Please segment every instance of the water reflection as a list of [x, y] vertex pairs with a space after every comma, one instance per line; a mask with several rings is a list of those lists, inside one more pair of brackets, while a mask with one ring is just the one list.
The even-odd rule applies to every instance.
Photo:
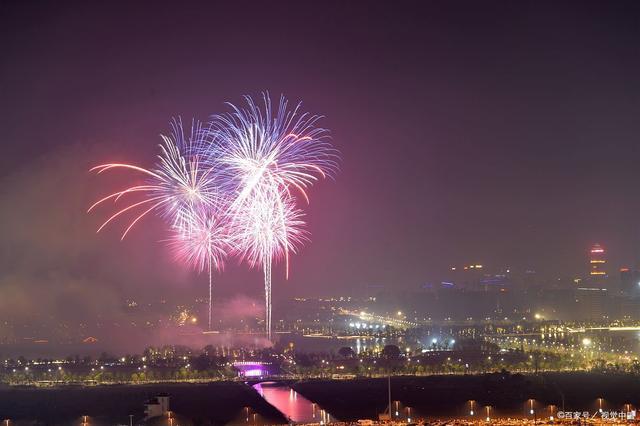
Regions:
[[325, 424], [330, 421], [330, 415], [316, 404], [307, 399], [288, 386], [275, 382], [262, 382], [252, 386], [265, 400], [276, 408], [287, 417], [291, 421], [297, 423], [316, 423]]
[[304, 336], [297, 334], [290, 334], [282, 337], [279, 343], [284, 344], [293, 343], [296, 349], [305, 352], [315, 352], [319, 353], [332, 351], [336, 352], [341, 348], [346, 346], [350, 347], [358, 354], [376, 349], [381, 350], [386, 344], [393, 344], [400, 347], [408, 345], [415, 345], [419, 343], [416, 339], [406, 339], [402, 337], [392, 337], [388, 338], [382, 337], [372, 337], [344, 338], [321, 336]]

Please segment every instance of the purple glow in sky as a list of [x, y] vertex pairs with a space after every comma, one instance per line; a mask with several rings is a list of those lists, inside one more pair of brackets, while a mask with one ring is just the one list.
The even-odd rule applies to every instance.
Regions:
[[[305, 110], [321, 112], [342, 159], [338, 185], [324, 180], [315, 185], [306, 217], [314, 242], [296, 257], [289, 281], [284, 280], [284, 265], [274, 267], [274, 299], [323, 294], [361, 294], [366, 285], [378, 284], [397, 289], [415, 289], [428, 280], [443, 277], [451, 265], [474, 263], [534, 270], [549, 278], [583, 272], [587, 248], [596, 241], [606, 246], [611, 267], [636, 265], [640, 259], [640, 199], [635, 196], [640, 178], [638, 135], [640, 131], [640, 58], [638, 51], [640, 3], [625, 0], [617, 2], [400, 2], [329, 2], [225, 3], [176, 8], [174, 3], [64, 3], [3, 2], [0, 6], [0, 45], [4, 60], [0, 72], [0, 110], [5, 148], [0, 159], [0, 184], [5, 208], [0, 211], [0, 313], [27, 321], [38, 312], [76, 322], [90, 315], [119, 316], [123, 300], [158, 295], [176, 301], [206, 296], [201, 280], [186, 267], [178, 269], [158, 239], [163, 223], [152, 218], [123, 245], [116, 234], [94, 239], [98, 219], [82, 213], [98, 196], [96, 179], [85, 172], [100, 161], [143, 163], [155, 155], [159, 132], [173, 116], [204, 118], [224, 108], [224, 101], [241, 102], [239, 94], [269, 92], [303, 100]], [[262, 300], [262, 272], [229, 264], [219, 296], [243, 295]]]

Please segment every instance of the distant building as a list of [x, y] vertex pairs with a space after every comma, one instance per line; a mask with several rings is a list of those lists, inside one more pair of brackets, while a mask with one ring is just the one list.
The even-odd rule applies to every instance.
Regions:
[[586, 288], [582, 287], [576, 289], [575, 295], [578, 306], [578, 319], [583, 320], [602, 320], [607, 313], [607, 305], [608, 295], [606, 289], [592, 288]]
[[484, 275], [480, 282], [481, 288], [485, 291], [498, 291], [503, 292], [512, 287], [512, 283], [509, 275], [507, 270], [496, 274], [488, 274]]
[[170, 395], [165, 393], [161, 393], [155, 397], [145, 402], [145, 420], [166, 415], [169, 411], [169, 403]]
[[625, 267], [620, 269], [620, 286], [619, 290], [623, 293], [627, 295], [636, 295], [640, 294], [640, 271], [631, 268]]
[[457, 288], [472, 291], [484, 290], [481, 281], [484, 277], [484, 269], [482, 264], [468, 264], [470, 265], [458, 266], [454, 266], [450, 268], [450, 273], [451, 279], [444, 281], [451, 284]]
[[589, 257], [589, 262], [590, 270], [589, 275], [592, 277], [607, 277], [606, 266], [606, 262], [605, 251], [600, 245], [596, 243], [591, 247]]

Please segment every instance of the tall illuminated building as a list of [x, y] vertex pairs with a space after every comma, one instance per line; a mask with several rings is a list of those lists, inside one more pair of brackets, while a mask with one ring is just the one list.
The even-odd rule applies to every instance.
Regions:
[[606, 262], [605, 251], [599, 244], [595, 244], [590, 248], [589, 262], [590, 270], [589, 274], [593, 281], [601, 281], [607, 276], [606, 267]]
[[607, 302], [608, 293], [607, 289], [606, 254], [604, 249], [599, 244], [595, 244], [590, 248], [588, 257], [589, 267], [589, 275], [587, 279], [583, 280], [577, 280], [578, 287], [576, 289], [575, 296], [580, 308], [579, 311], [580, 319], [587, 320], [602, 320], [607, 311]]

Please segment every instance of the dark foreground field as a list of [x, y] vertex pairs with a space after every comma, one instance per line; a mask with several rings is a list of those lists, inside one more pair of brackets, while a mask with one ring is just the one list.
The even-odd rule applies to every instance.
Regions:
[[[0, 420], [7, 418], [19, 420], [18, 424], [68, 425], [80, 423], [82, 414], [90, 415], [90, 425], [102, 425], [129, 424], [129, 414], [133, 414], [137, 420], [143, 419], [144, 401], [161, 392], [168, 392], [171, 396], [171, 409], [177, 413], [182, 420], [173, 424], [190, 425], [226, 424], [243, 417], [243, 407], [250, 406], [259, 414], [258, 419], [266, 420], [270, 423], [287, 423], [277, 410], [267, 403], [250, 387], [242, 383], [223, 382], [206, 384], [185, 384], [79, 387], [64, 387], [49, 389], [23, 388], [0, 388]], [[157, 424], [169, 424], [165, 420]]]
[[[592, 373], [553, 373], [530, 376], [502, 374], [463, 376], [398, 377], [391, 379], [392, 399], [399, 401], [399, 415], [407, 415], [406, 407], [411, 407], [412, 417], [466, 416], [469, 410], [468, 400], [476, 400], [476, 412], [483, 412], [482, 407], [488, 405], [492, 406], [492, 416], [518, 416], [529, 415], [530, 406], [525, 402], [531, 398], [535, 399], [534, 407], [538, 416], [548, 415], [548, 404], [556, 404], [561, 411], [564, 394], [565, 411], [595, 412], [598, 408], [597, 398], [603, 398], [603, 409], [620, 411], [627, 402], [637, 408], [640, 403], [640, 377], [630, 375], [608, 375]], [[355, 420], [361, 418], [372, 418], [385, 409], [387, 404], [387, 378], [349, 381], [311, 381], [292, 384], [296, 390], [329, 411], [335, 417], [342, 420]]]
[[[90, 424], [128, 424], [130, 413], [138, 420], [143, 417], [143, 402], [159, 392], [171, 393], [171, 407], [182, 419], [175, 423], [183, 426], [236, 423], [244, 423], [243, 407], [249, 406], [258, 413], [257, 424], [285, 423], [283, 416], [256, 393], [251, 387], [241, 383], [223, 383], [80, 387], [65, 387], [50, 389], [20, 388], [0, 388], [0, 419], [8, 418], [20, 420], [17, 425], [28, 424], [59, 425], [80, 424], [80, 415], [91, 415]], [[411, 407], [412, 418], [462, 416], [468, 413], [468, 399], [477, 401], [476, 412], [483, 412], [482, 407], [489, 404], [493, 407], [492, 416], [517, 416], [528, 415], [529, 406], [524, 401], [534, 397], [537, 415], [543, 417], [547, 404], [556, 404], [561, 410], [563, 394], [566, 411], [597, 411], [597, 398], [604, 398], [603, 409], [620, 411], [625, 403], [640, 405], [640, 379], [636, 376], [628, 375], [585, 373], [555, 373], [535, 376], [497, 374], [470, 376], [395, 377], [391, 379], [393, 401], [398, 400], [400, 415], [406, 414], [406, 407]], [[287, 383], [310, 400], [317, 403], [339, 420], [355, 420], [361, 418], [374, 418], [385, 408], [387, 401], [387, 379], [360, 379], [349, 381], [312, 381]], [[153, 424], [168, 424], [166, 419]]]

